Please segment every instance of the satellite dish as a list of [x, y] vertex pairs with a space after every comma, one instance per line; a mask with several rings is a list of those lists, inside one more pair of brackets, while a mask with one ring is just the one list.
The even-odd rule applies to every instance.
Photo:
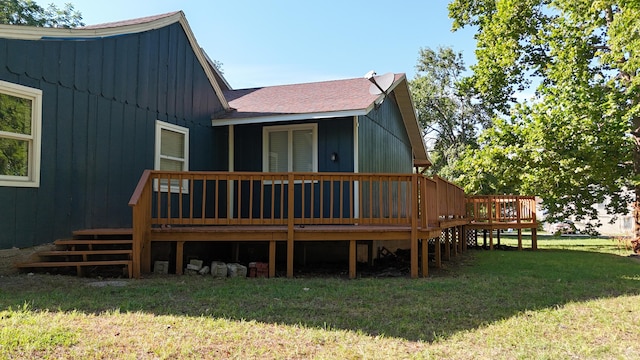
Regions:
[[390, 72], [376, 77], [376, 73], [374, 71], [370, 71], [364, 76], [372, 83], [369, 89], [370, 94], [374, 95], [378, 95], [384, 93], [386, 96], [386, 92], [391, 86], [395, 78], [394, 74]]

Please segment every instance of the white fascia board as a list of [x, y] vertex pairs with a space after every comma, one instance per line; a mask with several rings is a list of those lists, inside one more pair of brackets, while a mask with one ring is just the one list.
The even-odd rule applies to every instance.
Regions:
[[345, 117], [362, 116], [368, 114], [373, 107], [373, 103], [368, 109], [351, 110], [332, 112], [312, 113], [276, 115], [229, 119], [212, 119], [212, 126], [214, 127], [230, 125], [264, 123], [281, 122], [304, 120], [309, 120], [333, 118]]
[[35, 40], [39, 40], [43, 38], [99, 38], [119, 35], [136, 33], [161, 28], [180, 21], [180, 18], [184, 18], [183, 12], [178, 13], [148, 22], [143, 23], [102, 28], [91, 29], [77, 28], [61, 28], [39, 27], [19, 25], [0, 25], [0, 37], [12, 39]]

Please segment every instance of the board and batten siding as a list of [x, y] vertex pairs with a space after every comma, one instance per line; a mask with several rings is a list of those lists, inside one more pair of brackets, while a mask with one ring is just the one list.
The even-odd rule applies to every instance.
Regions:
[[[248, 171], [263, 172], [263, 156], [262, 152], [263, 146], [263, 127], [279, 125], [289, 125], [314, 122], [318, 124], [318, 172], [353, 172], [354, 168], [353, 135], [353, 117], [338, 118], [290, 122], [275, 122], [267, 125], [257, 124], [234, 125], [234, 171]], [[334, 162], [329, 159], [334, 151], [338, 156], [338, 160]]]
[[214, 130], [210, 126], [211, 116], [223, 108], [192, 49], [182, 27], [177, 23], [165, 27], [140, 33], [93, 39], [60, 39], [22, 40], [0, 39], [0, 80], [40, 89], [43, 93], [41, 179], [39, 188], [0, 187], [0, 248], [27, 247], [50, 242], [58, 238], [70, 237], [71, 230], [104, 227], [128, 227], [132, 224], [128, 201], [144, 169], [153, 169], [154, 163], [155, 121], [159, 120], [190, 128], [190, 170], [210, 170], [215, 164]]
[[413, 161], [412, 147], [397, 104], [391, 93], [378, 108], [363, 116], [358, 116], [358, 171], [365, 173], [412, 173]]

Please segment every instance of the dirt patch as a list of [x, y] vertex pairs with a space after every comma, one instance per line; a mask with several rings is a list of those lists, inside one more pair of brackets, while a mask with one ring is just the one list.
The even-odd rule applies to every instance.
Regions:
[[28, 248], [16, 248], [0, 250], [0, 275], [9, 275], [18, 273], [18, 270], [15, 265], [21, 263], [37, 260], [38, 259], [37, 252], [48, 250], [53, 250], [56, 246], [53, 244], [46, 244]]

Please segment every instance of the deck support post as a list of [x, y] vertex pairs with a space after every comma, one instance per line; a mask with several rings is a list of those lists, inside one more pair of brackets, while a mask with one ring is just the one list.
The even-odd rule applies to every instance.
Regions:
[[493, 228], [489, 229], [489, 244], [490, 250], [493, 250], [494, 246], [493, 239]]
[[518, 250], [521, 251], [523, 250], [522, 239], [522, 229], [520, 228], [518, 228]]
[[418, 222], [418, 215], [419, 211], [418, 206], [418, 174], [413, 174], [412, 185], [412, 195], [411, 218], [411, 228], [410, 251], [410, 272], [411, 278], [418, 278], [418, 228], [417, 230]]
[[268, 266], [269, 278], [274, 278], [275, 276], [275, 271], [276, 251], [276, 241], [274, 240], [270, 240], [269, 243], [269, 262]]
[[183, 263], [184, 245], [185, 241], [177, 241], [176, 244], [176, 274], [178, 275], [182, 275], [183, 273]]
[[535, 228], [531, 228], [532, 247], [532, 250], [537, 250], [537, 229]]
[[468, 246], [467, 239], [468, 241], [467, 235], [467, 231], [465, 226], [464, 225], [460, 227], [460, 230], [463, 237], [462, 242], [462, 246], [463, 252], [466, 252], [468, 250]]
[[357, 241], [355, 240], [349, 240], [349, 278], [352, 279], [356, 278], [356, 268], [357, 248]]
[[422, 277], [427, 277], [428, 275], [428, 239], [421, 239], [420, 244], [421, 242], [421, 259]]
[[441, 235], [434, 239], [435, 247], [435, 254], [434, 252], [435, 260], [435, 264], [436, 268], [440, 268], [442, 267], [441, 258]]
[[288, 203], [288, 213], [287, 224], [288, 228], [287, 235], [287, 277], [292, 278], [294, 273], [293, 269], [294, 261], [294, 197], [294, 178], [293, 173], [288, 173]]
[[444, 260], [449, 261], [450, 261], [451, 253], [450, 242], [451, 244], [450, 237], [450, 228], [448, 228], [444, 230], [445, 232], [445, 245], [444, 256]]
[[452, 249], [452, 254], [455, 258], [458, 254], [458, 246], [457, 231], [457, 227], [453, 227], [449, 230], [451, 231]]

